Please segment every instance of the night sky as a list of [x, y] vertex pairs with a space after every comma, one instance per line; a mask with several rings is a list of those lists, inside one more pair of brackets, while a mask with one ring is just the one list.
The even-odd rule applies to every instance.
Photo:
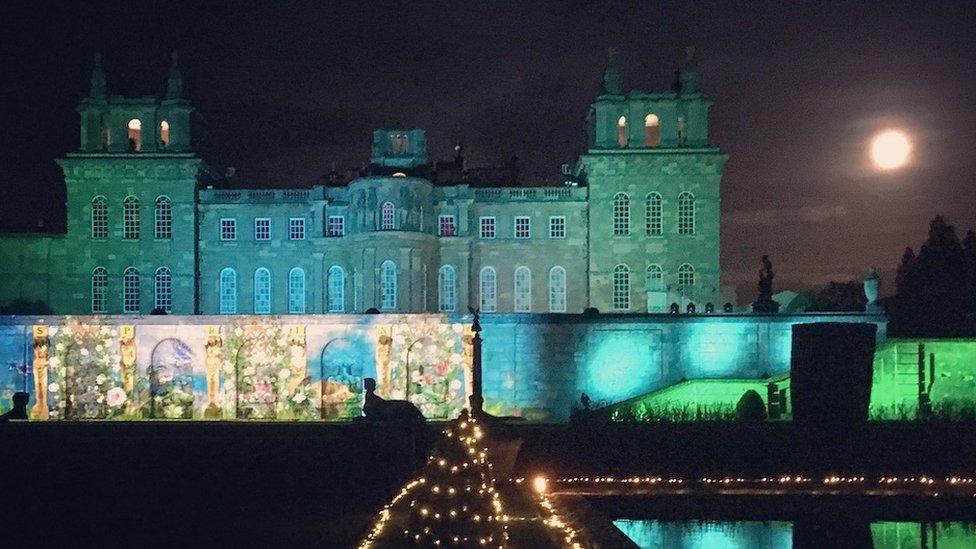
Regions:
[[[235, 167], [240, 186], [308, 186], [335, 164], [350, 168], [368, 160], [371, 129], [408, 126], [427, 129], [431, 158], [448, 159], [454, 142], [464, 142], [469, 165], [500, 164], [518, 155], [525, 185], [559, 182], [558, 168], [584, 152], [586, 111], [599, 89], [607, 48], [616, 48], [625, 88], [665, 91], [685, 46], [697, 46], [703, 88], [713, 99], [710, 140], [731, 155], [723, 182], [722, 259], [725, 283], [740, 287], [740, 301], [753, 297], [759, 255], [771, 254], [777, 274], [776, 289], [818, 287], [829, 281], [861, 278], [869, 267], [879, 267], [890, 292], [895, 267], [905, 246], [922, 241], [930, 217], [942, 212], [961, 229], [976, 226], [976, 8], [971, 3], [807, 2], [672, 2], [545, 4], [539, 2], [453, 3], [310, 2], [306, 3], [124, 2], [75, 3], [7, 2], [0, 9], [0, 227], [8, 231], [35, 227], [40, 217], [48, 230], [64, 230], [64, 183], [53, 159], [77, 146], [78, 122], [74, 107], [87, 91], [93, 52], [103, 52], [111, 93], [163, 94], [170, 50], [178, 49], [189, 95], [200, 114], [195, 148], [214, 165]], [[880, 174], [869, 165], [867, 149], [871, 135], [892, 126], [910, 133], [915, 146], [910, 167]]]

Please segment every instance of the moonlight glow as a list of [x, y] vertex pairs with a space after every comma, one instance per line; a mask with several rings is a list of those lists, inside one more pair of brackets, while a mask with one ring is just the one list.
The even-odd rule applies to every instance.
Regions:
[[872, 160], [877, 167], [883, 170], [890, 170], [900, 168], [907, 162], [911, 147], [907, 136], [903, 132], [895, 130], [888, 130], [876, 135], [872, 140], [870, 150]]

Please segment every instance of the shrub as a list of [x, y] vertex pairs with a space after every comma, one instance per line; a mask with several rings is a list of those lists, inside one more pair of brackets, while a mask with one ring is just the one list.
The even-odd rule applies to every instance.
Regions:
[[759, 393], [754, 390], [747, 390], [739, 400], [736, 406], [736, 420], [741, 422], [752, 423], [759, 423], [764, 421], [767, 416], [766, 407]]

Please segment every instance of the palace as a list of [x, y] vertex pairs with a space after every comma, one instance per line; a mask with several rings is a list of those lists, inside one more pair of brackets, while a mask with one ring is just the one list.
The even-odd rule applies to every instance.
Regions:
[[470, 306], [486, 313], [581, 313], [589, 307], [605, 313], [708, 311], [726, 302], [720, 283], [720, 183], [726, 156], [708, 141], [708, 98], [698, 89], [696, 72], [689, 60], [673, 90], [662, 92], [623, 91], [617, 69], [607, 68], [601, 93], [590, 107], [588, 151], [563, 170], [567, 183], [557, 186], [516, 186], [504, 176], [473, 178], [459, 162], [445, 177], [429, 159], [423, 129], [375, 130], [369, 166], [349, 180], [293, 189], [229, 189], [207, 183], [207, 165], [194, 151], [190, 123], [192, 111], [174, 55], [164, 98], [111, 96], [99, 58], [92, 73], [90, 91], [77, 107], [80, 118], [80, 147], [59, 159], [67, 189], [67, 232], [59, 235], [6, 235], [0, 238], [0, 303], [42, 302], [55, 314], [270, 314], [466, 312]]

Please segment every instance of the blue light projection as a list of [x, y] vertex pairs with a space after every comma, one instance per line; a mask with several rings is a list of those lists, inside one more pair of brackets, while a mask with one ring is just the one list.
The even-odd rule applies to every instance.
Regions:
[[733, 522], [685, 521], [626, 520], [613, 520], [613, 524], [642, 549], [661, 548], [688, 549], [753, 549], [757, 548], [786, 549], [793, 547], [793, 531], [792, 524], [788, 522], [767, 522], [751, 521]]

